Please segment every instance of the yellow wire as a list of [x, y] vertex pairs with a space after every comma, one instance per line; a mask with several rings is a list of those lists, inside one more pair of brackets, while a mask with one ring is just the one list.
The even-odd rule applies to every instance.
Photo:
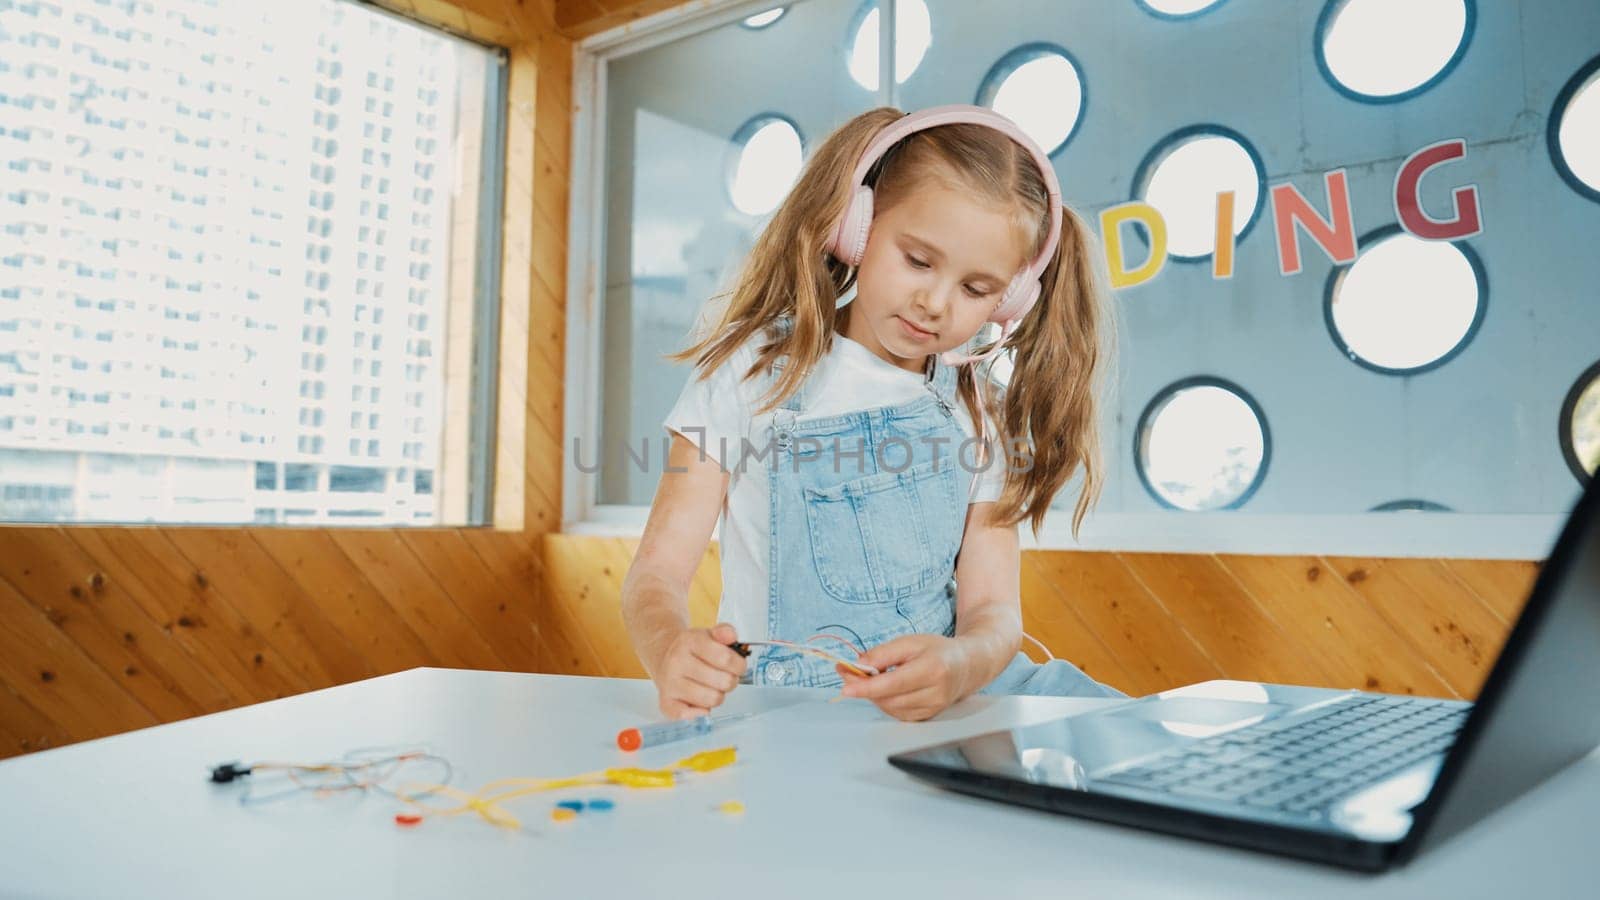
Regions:
[[[755, 640], [746, 642], [746, 646], [775, 646], [789, 649], [841, 665], [861, 676], [870, 676], [880, 674], [876, 668], [857, 662], [849, 660], [812, 645], [780, 640]], [[832, 638], [832, 635], [819, 635]], [[841, 638], [833, 638], [842, 642]]]
[[[709, 772], [736, 762], [736, 748], [728, 747], [699, 753], [682, 759], [664, 769], [614, 768], [558, 779], [512, 778], [493, 781], [471, 794], [445, 785], [412, 785], [395, 792], [399, 799], [419, 809], [423, 816], [454, 816], [473, 811], [490, 823], [500, 827], [519, 829], [522, 823], [499, 805], [506, 801], [534, 793], [573, 787], [604, 785], [608, 784], [634, 788], [674, 787], [677, 773], [684, 771]], [[440, 795], [460, 801], [458, 806], [443, 808], [432, 806], [422, 798], [429, 795]], [[494, 792], [507, 786], [514, 789]]]

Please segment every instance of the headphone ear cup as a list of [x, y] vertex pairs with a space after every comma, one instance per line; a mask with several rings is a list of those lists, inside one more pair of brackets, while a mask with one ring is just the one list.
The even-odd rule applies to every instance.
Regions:
[[1001, 302], [990, 316], [989, 321], [999, 323], [1021, 318], [1036, 302], [1041, 290], [1041, 283], [1025, 269], [1016, 276], [1008, 286]]
[[856, 188], [844, 213], [835, 229], [830, 250], [835, 258], [849, 266], [858, 266], [863, 259], [873, 215], [873, 193], [870, 187], [862, 185]]

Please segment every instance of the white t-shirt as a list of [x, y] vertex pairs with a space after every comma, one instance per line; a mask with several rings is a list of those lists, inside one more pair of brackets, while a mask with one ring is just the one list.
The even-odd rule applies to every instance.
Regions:
[[[759, 375], [741, 382], [741, 375], [753, 366], [764, 337], [759, 331], [702, 381], [695, 369], [663, 424], [666, 430], [679, 433], [732, 473], [718, 524], [723, 588], [717, 618], [732, 624], [741, 638], [755, 640], [768, 637], [770, 456], [746, 456], [742, 471], [736, 471], [744, 438], [758, 451], [765, 449], [765, 435], [776, 411], [770, 410], [756, 418], [755, 411], [768, 385]], [[797, 418], [797, 422], [915, 401], [926, 394], [925, 375], [894, 366], [859, 343], [836, 332], [829, 352], [819, 361], [806, 386], [806, 407]], [[999, 499], [1007, 469], [1000, 457], [985, 469], [975, 464], [976, 444], [965, 450], [963, 471], [972, 473], [968, 504]], [[955, 417], [969, 439], [976, 434], [964, 401], [954, 404]], [[998, 433], [991, 421], [987, 433]]]

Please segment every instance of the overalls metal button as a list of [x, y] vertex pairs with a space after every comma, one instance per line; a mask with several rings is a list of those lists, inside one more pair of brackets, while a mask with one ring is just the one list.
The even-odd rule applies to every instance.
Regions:
[[787, 677], [787, 669], [782, 662], [773, 661], [766, 664], [764, 670], [766, 679], [770, 682], [775, 683], [781, 683], [785, 681]]

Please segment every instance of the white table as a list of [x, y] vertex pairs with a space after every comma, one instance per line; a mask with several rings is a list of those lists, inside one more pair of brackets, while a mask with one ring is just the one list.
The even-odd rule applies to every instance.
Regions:
[[[963, 897], [1600, 897], [1600, 756], [1591, 756], [1484, 822], [1397, 872], [1375, 877], [1038, 812], [946, 792], [914, 780], [885, 763], [887, 754], [939, 741], [1083, 711], [1105, 701], [1052, 698], [974, 698], [927, 724], [897, 723], [863, 701], [823, 702], [825, 691], [742, 687], [729, 697], [728, 711], [768, 710], [708, 737], [623, 755], [611, 744], [618, 728], [655, 718], [649, 682], [421, 668], [367, 681], [0, 762], [0, 897], [599, 897], [886, 898]], [[208, 783], [209, 767], [234, 759], [332, 759], [355, 747], [425, 741], [457, 766], [456, 786], [472, 789], [500, 777], [570, 775], [618, 764], [661, 765], [702, 749], [737, 744], [739, 763], [667, 790], [588, 789], [509, 801], [526, 830], [502, 831], [473, 816], [431, 819], [411, 829], [393, 823], [400, 804], [379, 795], [295, 799], [249, 808], [235, 802], [239, 786]], [[616, 809], [559, 824], [548, 817], [555, 800], [570, 796], [614, 798]], [[746, 804], [742, 817], [716, 810], [726, 799]]]

